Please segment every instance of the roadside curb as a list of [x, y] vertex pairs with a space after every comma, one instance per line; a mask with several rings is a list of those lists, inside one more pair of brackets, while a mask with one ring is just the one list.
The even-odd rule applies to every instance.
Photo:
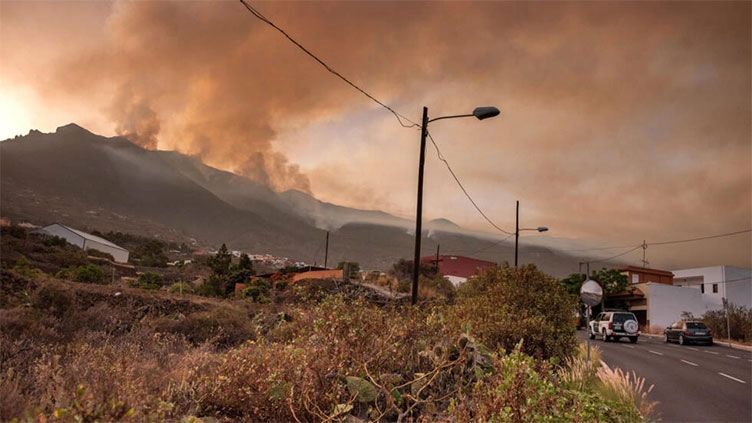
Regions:
[[[752, 351], [752, 346], [748, 346], [739, 344], [733, 342], [729, 344], [727, 340], [719, 340], [714, 338], [713, 342], [716, 344], [731, 347], [729, 348], [748, 351]], [[662, 338], [664, 335], [650, 334], [641, 332], [639, 336], [644, 336], [656, 338]]]

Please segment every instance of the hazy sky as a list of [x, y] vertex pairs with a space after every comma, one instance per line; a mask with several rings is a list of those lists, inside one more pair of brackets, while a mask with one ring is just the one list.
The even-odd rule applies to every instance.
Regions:
[[[253, 2], [254, 6], [351, 80], [416, 122], [427, 105], [431, 117], [469, 112], [477, 105], [497, 105], [503, 114], [491, 120], [460, 119], [435, 122], [429, 127], [445, 156], [483, 210], [503, 228], [514, 228], [514, 200], [520, 199], [522, 226], [551, 226], [550, 235], [616, 245], [687, 238], [746, 229], [752, 227], [751, 57], [750, 2], [725, 2], [654, 3], [378, 2]], [[0, 2], [0, 140], [35, 128], [46, 131], [72, 121], [103, 135], [125, 134], [145, 147], [176, 150], [201, 156], [208, 164], [244, 174], [280, 190], [297, 187], [320, 199], [351, 207], [380, 209], [410, 218], [414, 214], [419, 131], [400, 127], [394, 117], [330, 74], [274, 30], [254, 18], [239, 2], [92, 2]], [[492, 231], [467, 201], [428, 144], [424, 211], [427, 218], [445, 217], [467, 227]], [[661, 250], [663, 254], [696, 254], [703, 263], [750, 265], [750, 234], [694, 246]]]

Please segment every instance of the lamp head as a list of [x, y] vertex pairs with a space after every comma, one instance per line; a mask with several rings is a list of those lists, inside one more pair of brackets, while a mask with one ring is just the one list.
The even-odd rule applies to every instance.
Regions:
[[548, 231], [548, 228], [543, 226], [541, 226], [537, 228], [537, 231], [540, 232], [544, 232]]
[[481, 120], [488, 118], [494, 117], [500, 114], [500, 112], [498, 108], [491, 106], [487, 106], [483, 107], [478, 107], [474, 109], [472, 114], [478, 119]]

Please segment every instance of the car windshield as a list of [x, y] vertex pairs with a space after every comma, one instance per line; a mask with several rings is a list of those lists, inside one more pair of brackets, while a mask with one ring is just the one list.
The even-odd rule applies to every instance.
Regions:
[[630, 313], [615, 313], [613, 317], [613, 322], [616, 323], [623, 323], [630, 320], [636, 320], [632, 314]]
[[707, 329], [707, 327], [704, 323], [700, 322], [687, 322], [686, 325], [687, 329]]

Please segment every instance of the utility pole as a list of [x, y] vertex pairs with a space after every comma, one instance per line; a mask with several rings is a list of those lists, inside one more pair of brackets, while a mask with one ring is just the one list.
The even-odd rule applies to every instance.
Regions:
[[644, 241], [643, 239], [642, 247], [643, 251], [643, 255], [642, 260], [643, 268], [646, 268], [649, 263], [646, 259], [646, 250], [648, 246], [645, 239]]
[[423, 186], [424, 169], [426, 140], [427, 136], [428, 114], [427, 107], [424, 106], [421, 129], [421, 139], [419, 164], [417, 201], [415, 243], [413, 267], [413, 274], [411, 302], [413, 305], [417, 304], [419, 275], [422, 227], [422, 208]]
[[440, 244], [437, 244], [436, 259], [436, 268], [438, 274], [439, 268], [439, 258], [440, 248]]
[[517, 199], [516, 204], [516, 219], [515, 240], [515, 256], [514, 265], [516, 269], [518, 265], [518, 250], [519, 228], [519, 202]]
[[327, 267], [328, 257], [329, 236], [329, 231], [327, 231], [326, 233], [326, 237], [325, 256], [325, 260], [324, 265], [325, 269]]

